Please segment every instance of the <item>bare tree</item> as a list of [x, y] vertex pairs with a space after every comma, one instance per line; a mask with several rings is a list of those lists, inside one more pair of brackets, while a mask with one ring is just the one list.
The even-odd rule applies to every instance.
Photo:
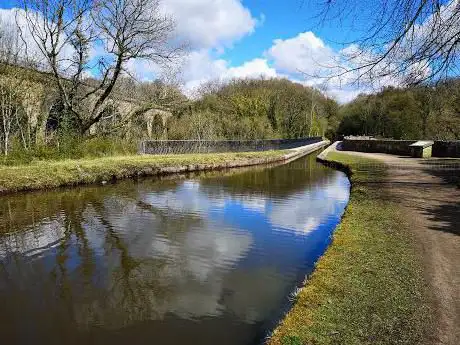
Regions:
[[6, 29], [4, 24], [0, 22], [0, 128], [0, 143], [2, 147], [3, 155], [8, 156], [10, 149], [10, 145], [11, 139], [14, 134], [18, 134], [22, 138], [22, 142], [25, 147], [27, 146], [24, 130], [24, 120], [25, 114], [22, 103], [23, 87], [25, 79], [20, 70], [14, 66], [18, 63], [19, 55], [19, 38], [14, 32]]
[[351, 75], [356, 79], [390, 78], [408, 84], [416, 84], [428, 81], [434, 81], [453, 76], [458, 76], [460, 59], [460, 2], [456, 0], [383, 0], [372, 1], [350, 0], [323, 0], [323, 6], [320, 15], [322, 21], [338, 21], [341, 26], [349, 25], [353, 32], [358, 34], [359, 38], [349, 42], [342, 42], [350, 46], [344, 50], [341, 63], [334, 67], [334, 76], [347, 76]]
[[[128, 74], [128, 64], [136, 59], [143, 59], [161, 65], [175, 60], [182, 51], [181, 47], [172, 45], [171, 40], [174, 29], [174, 24], [171, 18], [160, 13], [159, 0], [22, 0], [27, 26], [46, 61], [57, 85], [64, 114], [72, 119], [82, 134], [87, 133], [91, 126], [103, 119], [105, 105], [111, 95], [120, 76]], [[97, 83], [89, 87], [85, 83], [85, 77], [89, 74], [98, 75]], [[149, 106], [144, 106], [143, 111], [149, 110]]]

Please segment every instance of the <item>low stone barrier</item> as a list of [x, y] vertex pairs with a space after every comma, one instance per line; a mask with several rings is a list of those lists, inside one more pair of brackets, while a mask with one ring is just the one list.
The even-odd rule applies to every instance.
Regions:
[[410, 145], [416, 142], [416, 140], [405, 140], [375, 139], [349, 139], [345, 138], [342, 143], [342, 149], [348, 151], [368, 152], [377, 153], [382, 153], [402, 155], [411, 155]]
[[[344, 139], [341, 145], [341, 149], [347, 151], [367, 152], [378, 153], [384, 153], [411, 156], [411, 150], [410, 145], [414, 144], [417, 140], [402, 140], [380, 139], [362, 139], [344, 138]], [[460, 141], [434, 141], [431, 157], [460, 157]]]
[[432, 149], [432, 156], [435, 157], [460, 157], [460, 141], [435, 141], [433, 146]]
[[285, 150], [322, 142], [322, 137], [308, 137], [310, 138], [292, 139], [251, 140], [206, 140], [202, 141], [194, 140], [159, 140], [151, 141], [149, 140], [141, 142], [139, 151], [143, 154], [174, 154], [197, 153], [213, 153], [236, 152], [249, 152], [273, 150]]

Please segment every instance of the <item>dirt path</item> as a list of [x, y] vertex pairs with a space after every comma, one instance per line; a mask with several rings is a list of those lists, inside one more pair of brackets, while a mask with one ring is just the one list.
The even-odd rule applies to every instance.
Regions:
[[353, 152], [343, 151], [350, 154], [382, 160], [389, 168], [389, 176], [384, 183], [390, 194], [400, 204], [411, 223], [417, 242], [417, 247], [424, 263], [426, 280], [429, 284], [431, 292], [431, 304], [434, 312], [435, 330], [431, 340], [431, 344], [439, 344], [460, 345], [460, 190], [458, 186], [460, 174], [460, 159], [417, 159], [384, 154]]

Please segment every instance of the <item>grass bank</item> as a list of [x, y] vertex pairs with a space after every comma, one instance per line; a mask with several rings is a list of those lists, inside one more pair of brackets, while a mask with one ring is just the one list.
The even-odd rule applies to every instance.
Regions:
[[329, 344], [423, 344], [430, 325], [426, 294], [426, 286], [423, 278], [422, 265], [415, 251], [409, 226], [410, 220], [405, 219], [397, 204], [378, 182], [382, 182], [387, 172], [386, 167], [377, 161], [331, 151], [327, 156], [326, 160], [347, 171], [352, 181], [352, 189], [349, 203], [341, 223], [335, 231], [333, 242], [317, 265], [316, 269], [298, 294], [292, 309], [274, 332], [268, 343], [272, 345]]
[[293, 154], [286, 151], [275, 151], [232, 153], [200, 154], [166, 155], [136, 155], [118, 156], [89, 159], [72, 159], [53, 161], [34, 161], [29, 164], [23, 164], [12, 166], [0, 166], [0, 194], [22, 191], [84, 184], [97, 183], [131, 177], [166, 174], [202, 170], [221, 169], [242, 166], [270, 163], [287, 159]]

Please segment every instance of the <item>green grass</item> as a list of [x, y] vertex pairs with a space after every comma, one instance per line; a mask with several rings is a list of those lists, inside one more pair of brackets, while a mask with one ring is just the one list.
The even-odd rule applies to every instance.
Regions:
[[333, 242], [317, 265], [316, 269], [299, 293], [292, 309], [274, 332], [269, 344], [297, 345], [304, 344], [418, 344], [423, 343], [430, 322], [421, 262], [416, 255], [412, 242], [409, 220], [405, 219], [399, 208], [397, 203], [379, 183], [368, 183], [382, 181], [386, 174], [386, 167], [375, 160], [366, 159], [341, 153], [332, 152], [327, 156], [328, 160], [338, 163], [351, 173], [352, 189], [349, 203], [341, 223], [335, 231]]
[[61, 186], [94, 183], [144, 175], [152, 175], [169, 172], [180, 167], [185, 167], [189, 170], [196, 170], [196, 165], [201, 165], [200, 169], [220, 168], [233, 164], [261, 164], [282, 158], [288, 151], [273, 151], [236, 153], [164, 155], [138, 155], [118, 156], [89, 159], [73, 159], [53, 161], [34, 161], [28, 164], [9, 166], [0, 166], [0, 193], [6, 193], [27, 190], [51, 188]]

